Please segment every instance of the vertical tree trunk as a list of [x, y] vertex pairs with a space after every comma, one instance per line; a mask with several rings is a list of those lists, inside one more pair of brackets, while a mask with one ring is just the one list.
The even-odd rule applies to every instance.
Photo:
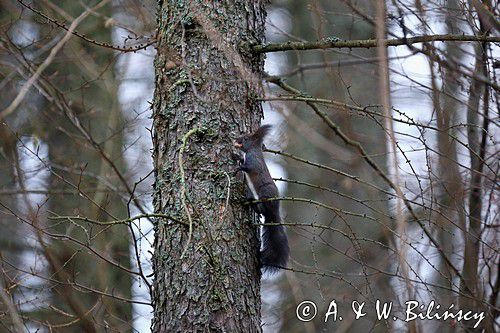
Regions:
[[[467, 131], [468, 146], [470, 158], [470, 183], [468, 203], [469, 208], [468, 231], [465, 238], [464, 259], [462, 270], [463, 279], [460, 284], [460, 289], [462, 293], [459, 298], [459, 303], [462, 309], [467, 310], [478, 311], [483, 308], [483, 293], [482, 288], [485, 284], [482, 280], [479, 267], [481, 257], [483, 196], [483, 171], [486, 152], [487, 137], [489, 120], [488, 116], [489, 104], [489, 87], [475, 79], [471, 82], [467, 107], [467, 121], [469, 125]], [[475, 63], [474, 74], [489, 78], [487, 53], [488, 47], [487, 43], [476, 44], [475, 53]], [[469, 321], [464, 324], [464, 330], [468, 332], [493, 332], [493, 323], [489, 317], [483, 325], [476, 328]], [[478, 34], [488, 35], [488, 24], [480, 18], [480, 27]], [[491, 1], [483, 0], [483, 5], [487, 8], [491, 7]], [[482, 128], [480, 129], [480, 114], [483, 119]], [[481, 105], [485, 110], [480, 110]]]
[[[463, 280], [461, 281], [460, 288], [461, 294], [459, 299], [461, 307], [466, 310], [478, 311], [481, 306], [481, 284], [480, 277], [478, 273], [480, 256], [481, 241], [482, 207], [482, 192], [483, 194], [482, 183], [483, 164], [485, 153], [485, 145], [481, 140], [481, 136], [478, 130], [475, 126], [479, 126], [479, 119], [481, 100], [481, 96], [487, 87], [477, 80], [473, 80], [470, 89], [467, 110], [468, 136], [468, 147], [470, 151], [471, 170], [470, 174], [468, 231], [465, 238], [464, 259], [462, 271]], [[480, 73], [487, 77], [486, 60], [483, 52], [487, 52], [484, 45], [476, 45], [476, 61], [474, 73], [478, 74]], [[465, 322], [465, 331], [470, 332], [481, 332], [484, 327], [473, 328], [471, 323]], [[483, 98], [483, 103], [488, 103], [486, 98]], [[487, 127], [483, 130], [487, 133]]]
[[263, 68], [263, 58], [243, 51], [245, 44], [263, 41], [265, 14], [263, 1], [248, 0], [210, 2], [185, 0], [181, 1], [159, 1], [158, 51], [155, 64], [156, 72], [156, 88], [153, 105], [154, 113], [154, 159], [155, 175], [154, 212], [167, 214], [187, 224], [192, 223], [192, 232], [185, 224], [163, 219], [159, 220], [156, 229], [154, 264], [155, 278], [153, 297], [154, 311], [153, 332], [199, 331], [260, 332], [260, 281], [257, 256], [258, 248], [257, 228], [252, 225], [249, 210], [240, 204], [243, 191], [242, 182], [232, 177], [235, 163], [231, 161], [232, 138], [257, 128], [263, 110], [253, 97], [260, 93], [258, 78]]
[[[463, 181], [458, 164], [450, 161], [458, 161], [457, 141], [453, 138], [457, 135], [455, 127], [460, 118], [461, 106], [456, 97], [460, 91], [460, 78], [456, 72], [448, 68], [440, 68], [442, 84], [441, 91], [438, 85], [434, 60], [429, 58], [432, 84], [432, 97], [436, 118], [436, 126], [440, 129], [436, 133], [437, 148], [438, 154], [437, 163], [438, 177], [435, 181], [435, 190], [437, 194], [437, 213], [434, 218], [436, 222], [436, 234], [443, 254], [454, 261], [454, 255], [460, 234], [465, 235], [465, 215], [463, 210], [464, 202], [463, 191]], [[449, 290], [442, 288], [435, 288], [434, 292], [442, 304], [456, 303], [453, 291], [453, 281], [457, 277], [441, 255], [434, 271], [435, 284], [441, 286], [447, 286]], [[458, 30], [459, 23], [456, 19], [456, 14], [460, 9], [458, 2], [454, 0], [448, 0], [446, 8], [446, 16], [445, 20], [447, 32], [451, 34]], [[465, 54], [457, 43], [446, 43], [445, 50], [447, 57], [459, 62], [463, 59]], [[436, 329], [443, 333], [453, 332], [454, 328], [445, 322], [436, 322]]]

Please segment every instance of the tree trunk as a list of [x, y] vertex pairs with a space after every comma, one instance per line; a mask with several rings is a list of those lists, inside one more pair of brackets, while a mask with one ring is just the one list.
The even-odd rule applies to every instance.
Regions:
[[252, 225], [250, 210], [241, 204], [243, 200], [243, 181], [232, 176], [235, 164], [231, 159], [233, 138], [256, 129], [262, 115], [261, 105], [253, 98], [261, 93], [258, 79], [263, 68], [263, 57], [244, 52], [246, 43], [261, 43], [264, 35], [265, 10], [263, 2], [251, 0], [210, 2], [186, 1], [159, 1], [158, 49], [155, 63], [156, 73], [156, 86], [153, 105], [154, 128], [153, 153], [155, 172], [154, 209], [156, 213], [169, 214], [182, 224], [161, 218], [156, 227], [154, 266], [155, 278], [153, 295], [154, 317], [152, 326], [154, 332], [203, 331], [260, 332], [260, 277], [257, 258], [258, 248], [257, 228]]

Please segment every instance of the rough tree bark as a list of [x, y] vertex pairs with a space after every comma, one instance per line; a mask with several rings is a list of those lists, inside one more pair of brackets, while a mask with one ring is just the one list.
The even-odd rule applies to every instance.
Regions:
[[[257, 229], [252, 224], [250, 211], [241, 204], [243, 197], [242, 181], [233, 176], [235, 162], [231, 161], [232, 139], [256, 128], [262, 116], [261, 105], [254, 99], [260, 92], [258, 79], [263, 68], [263, 57], [246, 52], [248, 43], [261, 43], [264, 35], [265, 10], [263, 1], [247, 0], [226, 1], [170, 0], [159, 1], [157, 57], [155, 62], [156, 74], [156, 87], [153, 104], [154, 120], [153, 155], [155, 172], [154, 205], [155, 212], [170, 215], [182, 223], [160, 218], [156, 226], [154, 265], [155, 278], [153, 295], [154, 317], [152, 327], [154, 332], [205, 331], [260, 332], [260, 280], [257, 257], [258, 244]], [[185, 225], [191, 222], [192, 231]]]

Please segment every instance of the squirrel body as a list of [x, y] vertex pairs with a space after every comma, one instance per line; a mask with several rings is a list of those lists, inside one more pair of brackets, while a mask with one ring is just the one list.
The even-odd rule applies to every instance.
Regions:
[[[247, 186], [247, 198], [254, 200], [263, 200], [279, 197], [279, 191], [271, 176], [264, 159], [262, 147], [263, 139], [269, 131], [272, 126], [266, 125], [260, 127], [256, 132], [242, 137], [236, 140], [235, 146], [244, 152], [238, 170], [243, 171], [244, 173]], [[282, 267], [286, 266], [290, 252], [286, 233], [283, 225], [264, 225], [262, 234], [260, 260], [264, 272], [275, 273]], [[280, 200], [268, 200], [251, 205], [257, 214], [264, 216], [265, 224], [272, 223], [281, 223], [280, 208]]]

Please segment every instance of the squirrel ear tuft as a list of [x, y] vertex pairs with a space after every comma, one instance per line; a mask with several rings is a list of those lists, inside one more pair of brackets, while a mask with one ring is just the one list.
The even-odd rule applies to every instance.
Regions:
[[263, 125], [252, 135], [254, 140], [260, 142], [261, 144], [263, 140], [267, 134], [271, 131], [272, 127], [272, 125]]

